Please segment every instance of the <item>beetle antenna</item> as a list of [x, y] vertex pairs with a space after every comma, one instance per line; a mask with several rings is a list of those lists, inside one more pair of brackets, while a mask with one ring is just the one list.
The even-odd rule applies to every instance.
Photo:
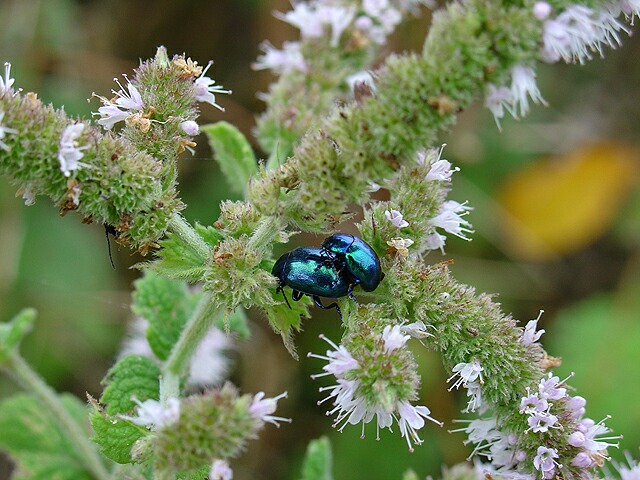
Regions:
[[117, 233], [116, 228], [111, 225], [104, 223], [105, 236], [107, 241], [108, 249], [108, 254], [110, 262], [111, 265], [114, 270], [116, 269], [113, 259], [111, 249], [109, 234], [113, 235], [115, 237]]

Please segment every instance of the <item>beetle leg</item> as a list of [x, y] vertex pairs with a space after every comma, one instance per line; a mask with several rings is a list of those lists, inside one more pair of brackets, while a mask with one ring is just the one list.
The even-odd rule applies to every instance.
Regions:
[[349, 287], [348, 295], [351, 299], [357, 302], [357, 298], [353, 295], [352, 290], [353, 285]]
[[282, 292], [285, 302], [290, 309], [292, 309], [292, 308], [284, 291], [284, 287], [281, 283], [276, 289], [276, 295], [278, 292]]
[[298, 301], [303, 297], [304, 293], [301, 292], [296, 290], [293, 290], [292, 293], [292, 298], [294, 301]]
[[340, 318], [342, 318], [341, 311], [337, 303], [335, 302], [329, 305], [323, 305], [318, 295], [313, 295], [312, 298], [316, 306], [317, 306], [323, 309], [328, 309], [335, 308]]

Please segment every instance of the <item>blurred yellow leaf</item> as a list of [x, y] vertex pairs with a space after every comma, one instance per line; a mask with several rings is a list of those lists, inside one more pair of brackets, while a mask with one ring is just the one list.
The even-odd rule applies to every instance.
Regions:
[[505, 247], [515, 256], [529, 260], [545, 260], [568, 254], [584, 247], [604, 233], [611, 225], [632, 188], [636, 186], [640, 152], [636, 149], [609, 142], [602, 142], [581, 148], [555, 158], [543, 158], [508, 177], [497, 197], [504, 211], [500, 221]]

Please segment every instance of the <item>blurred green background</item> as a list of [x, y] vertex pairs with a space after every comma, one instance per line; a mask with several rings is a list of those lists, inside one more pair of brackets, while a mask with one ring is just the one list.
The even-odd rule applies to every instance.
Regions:
[[[624, 436], [620, 446], [639, 457], [640, 433], [640, 279], [640, 191], [638, 187], [640, 111], [640, 42], [637, 36], [623, 39], [623, 46], [583, 66], [542, 66], [538, 71], [540, 88], [550, 107], [536, 106], [526, 120], [504, 119], [501, 133], [481, 103], [461, 115], [458, 126], [442, 141], [448, 143], [443, 156], [461, 167], [450, 197], [475, 207], [469, 218], [476, 230], [471, 243], [450, 237], [446, 256], [433, 252], [426, 261], [454, 260], [453, 275], [481, 291], [494, 292], [505, 309], [524, 322], [545, 310], [541, 323], [548, 333], [541, 339], [551, 355], [563, 357], [560, 376], [577, 373], [571, 383], [588, 401], [588, 414], [596, 420], [612, 414], [609, 425]], [[11, 61], [16, 84], [74, 115], [87, 116], [100, 105], [85, 100], [94, 92], [108, 96], [115, 77], [128, 72], [164, 44], [171, 54], [185, 52], [201, 64], [216, 60], [210, 76], [234, 93], [219, 99], [227, 113], [203, 106], [201, 124], [226, 119], [250, 136], [256, 115], [264, 108], [255, 93], [266, 90], [271, 75], [250, 70], [261, 41], [267, 38], [278, 46], [296, 32], [272, 17], [273, 10], [287, 11], [288, 1], [230, 0], [207, 1], [41, 0], [3, 0], [0, 4], [0, 61]], [[112, 363], [126, 330], [132, 281], [139, 273], [128, 268], [142, 258], [112, 244], [116, 271], [110, 268], [103, 228], [98, 225], [83, 225], [74, 214], [61, 218], [46, 198], [27, 208], [4, 178], [0, 178], [0, 320], [7, 320], [21, 308], [31, 306], [40, 311], [36, 329], [25, 342], [23, 354], [53, 386], [80, 396], [100, 394], [100, 379]], [[320, 332], [337, 341], [341, 331], [336, 314], [316, 309], [296, 340], [301, 361], [293, 361], [260, 315], [253, 312], [253, 337], [233, 353], [235, 367], [232, 378], [246, 392], [263, 390], [269, 395], [290, 391], [278, 412], [295, 420], [279, 429], [266, 427], [265, 432], [233, 466], [238, 479], [295, 479], [307, 441], [327, 432], [333, 441], [336, 479], [398, 478], [410, 466], [421, 476], [438, 474], [442, 465], [462, 461], [471, 451], [462, 445], [463, 435], [447, 433], [465, 402], [459, 392], [446, 392], [446, 376], [435, 354], [416, 348], [423, 375], [422, 403], [447, 424], [443, 430], [429, 425], [423, 433], [425, 443], [411, 455], [397, 432], [384, 432], [377, 443], [373, 427], [361, 441], [359, 426], [337, 433], [316, 403], [321, 397], [308, 375], [321, 370], [321, 361], [306, 358], [307, 351], [322, 352], [327, 348], [317, 340]], [[196, 155], [181, 160], [181, 188], [188, 218], [209, 224], [217, 219], [220, 199], [232, 198], [201, 137]], [[401, 28], [393, 38], [388, 51], [419, 50], [430, 20], [427, 11]], [[0, 399], [13, 394], [17, 387], [0, 377]], [[0, 456], [0, 478], [8, 478], [11, 462]]]

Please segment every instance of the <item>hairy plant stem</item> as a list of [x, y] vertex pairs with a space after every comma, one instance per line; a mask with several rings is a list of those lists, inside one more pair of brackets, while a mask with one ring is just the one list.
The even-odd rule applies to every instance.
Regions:
[[211, 248], [185, 219], [180, 214], [175, 214], [172, 218], [169, 224], [169, 230], [175, 234], [176, 236], [193, 250], [201, 256], [203, 263], [208, 257]]
[[110, 475], [103, 463], [101, 458], [88, 439], [88, 435], [76, 422], [64, 407], [57, 394], [33, 369], [18, 352], [13, 352], [8, 356], [5, 366], [7, 373], [23, 388], [34, 396], [50, 414], [50, 418], [54, 421], [64, 436], [75, 449], [79, 459], [83, 462], [85, 467], [96, 480], [108, 480]]
[[193, 354], [206, 334], [212, 326], [217, 315], [221, 313], [222, 307], [210, 293], [205, 292], [199, 302], [191, 317], [188, 321], [164, 366], [161, 380], [160, 399], [163, 404], [170, 398], [179, 398], [180, 378], [186, 370]]
[[272, 216], [265, 216], [260, 223], [247, 244], [248, 249], [264, 250], [265, 246], [271, 245], [273, 239], [283, 226], [283, 221], [280, 217]]
[[[199, 303], [188, 321], [164, 366], [161, 380], [160, 399], [163, 404], [170, 398], [179, 398], [180, 379], [186, 370], [193, 353], [213, 324], [216, 317], [222, 312], [223, 307], [210, 293], [205, 292]], [[282, 227], [282, 221], [277, 217], [270, 216], [264, 218], [250, 239], [247, 246], [251, 249], [261, 250], [272, 243], [274, 237]], [[181, 216], [176, 215], [171, 224], [171, 230], [196, 251], [202, 255], [203, 261], [207, 258], [210, 248]]]

